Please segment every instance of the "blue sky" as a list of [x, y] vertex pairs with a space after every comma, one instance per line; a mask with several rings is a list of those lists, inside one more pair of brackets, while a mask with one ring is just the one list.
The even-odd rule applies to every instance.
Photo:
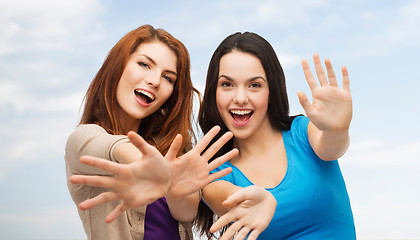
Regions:
[[100, 67], [108, 51], [127, 32], [146, 23], [166, 30], [182, 41], [190, 51], [194, 84], [202, 92], [207, 66], [212, 53], [223, 38], [236, 31], [253, 31], [265, 37], [274, 47], [284, 68], [292, 113], [304, 113], [295, 94], [300, 90], [310, 94], [300, 66], [301, 59], [310, 58], [315, 51], [323, 58], [329, 57], [337, 71], [344, 64], [349, 69], [351, 89], [354, 103], [354, 115], [351, 127], [352, 142], [349, 150], [340, 162], [350, 195], [359, 239], [420, 239], [420, 147], [419, 128], [420, 108], [417, 99], [420, 87], [419, 67], [420, 63], [420, 1], [382, 1], [368, 0], [340, 1], [325, 0], [195, 1], [119, 1], [81, 0], [65, 1], [45, 0], [31, 1], [20, 0], [12, 1], [0, 0], [0, 155], [2, 159], [0, 170], [0, 239], [84, 239], [85, 237], [76, 209], [67, 191], [63, 156], [66, 139], [79, 120], [81, 102], [88, 85]]

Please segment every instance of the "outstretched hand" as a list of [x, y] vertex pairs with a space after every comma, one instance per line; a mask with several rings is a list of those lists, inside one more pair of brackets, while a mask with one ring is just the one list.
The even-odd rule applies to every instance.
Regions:
[[261, 232], [265, 230], [269, 224], [274, 214], [276, 208], [277, 202], [272, 194], [263, 188], [253, 185], [252, 186], [246, 187], [239, 190], [230, 196], [222, 203], [225, 208], [231, 208], [228, 212], [218, 219], [212, 226], [210, 230], [213, 233], [225, 226], [233, 222], [233, 223], [224, 233], [219, 240], [224, 240], [231, 239], [234, 235], [236, 240], [244, 239], [248, 236], [247, 240], [255, 240]]
[[[151, 203], [166, 194], [170, 185], [170, 168], [168, 162], [156, 148], [150, 145], [140, 136], [133, 132], [127, 134], [131, 142], [143, 153], [141, 158], [129, 164], [120, 164], [104, 159], [88, 156], [81, 157], [80, 161], [84, 164], [98, 168], [113, 174], [113, 177], [75, 175], [70, 178], [70, 182], [74, 184], [79, 184], [107, 188], [113, 188], [115, 192], [105, 192], [91, 199], [89, 199], [79, 204], [79, 208], [83, 210], [89, 209], [107, 202], [119, 199], [123, 202], [115, 208], [107, 217], [105, 221], [109, 223], [116, 219], [121, 213], [128, 209], [144, 206]], [[175, 151], [172, 146], [170, 150]]]
[[349, 128], [352, 117], [352, 98], [350, 93], [348, 72], [346, 67], [342, 66], [343, 84], [342, 90], [339, 88], [335, 74], [329, 59], [324, 60], [326, 66], [327, 76], [325, 74], [318, 54], [314, 54], [313, 58], [316, 72], [320, 85], [319, 86], [310, 69], [307, 60], [302, 60], [302, 66], [306, 80], [311, 90], [313, 99], [312, 103], [310, 103], [306, 95], [302, 92], [297, 92], [300, 103], [311, 122], [321, 131], [337, 131], [348, 130]]
[[129, 140], [139, 149], [142, 154], [141, 158], [129, 164], [120, 164], [104, 159], [88, 156], [81, 157], [80, 161], [84, 164], [98, 168], [113, 174], [113, 177], [103, 176], [95, 176], [75, 175], [70, 178], [71, 183], [114, 189], [114, 192], [105, 192], [91, 199], [89, 199], [79, 204], [79, 208], [83, 210], [89, 209], [107, 202], [118, 200], [122, 200], [122, 203], [115, 208], [113, 212], [109, 214], [105, 220], [109, 223], [116, 219], [123, 212], [131, 208], [137, 208], [151, 203], [157, 199], [164, 196], [170, 199], [175, 199], [186, 196], [198, 191], [212, 181], [226, 175], [232, 171], [228, 168], [212, 174], [208, 173], [221, 165], [225, 162], [237, 155], [238, 151], [235, 149], [209, 163], [209, 159], [227, 142], [232, 138], [232, 133], [226, 133], [212, 145], [203, 153], [204, 150], [221, 129], [217, 126], [209, 131], [199, 142], [196, 147], [180, 157], [176, 157], [178, 151], [181, 145], [182, 139], [181, 135], [177, 136], [172, 143], [165, 157], [154, 147], [150, 145], [140, 136], [136, 133], [132, 132], [128, 133]]
[[[227, 132], [214, 143], [203, 153], [203, 152], [220, 130], [220, 126], [215, 126], [201, 139], [195, 147], [180, 157], [176, 157], [177, 151], [171, 151], [164, 157], [169, 161], [171, 172], [171, 184], [168, 193], [165, 197], [169, 199], [176, 199], [187, 196], [200, 190], [206, 186], [209, 183], [230, 173], [232, 168], [226, 168], [220, 171], [210, 174], [210, 172], [224, 163], [237, 155], [238, 150], [234, 149], [209, 163], [208, 162], [220, 149], [220, 148], [232, 138], [232, 133]], [[178, 149], [181, 142], [181, 136], [179, 136], [172, 142], [171, 148]]]

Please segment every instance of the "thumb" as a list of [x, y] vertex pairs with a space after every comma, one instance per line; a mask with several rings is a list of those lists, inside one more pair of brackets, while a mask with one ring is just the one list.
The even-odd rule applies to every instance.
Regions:
[[238, 204], [239, 203], [247, 199], [247, 195], [246, 188], [242, 188], [231, 195], [222, 203], [223, 206], [227, 208], [231, 208]]
[[171, 160], [175, 159], [180, 148], [182, 144], [182, 135], [178, 134], [177, 135], [171, 144], [171, 145], [166, 155], [165, 156], [166, 159], [170, 161]]
[[308, 99], [305, 93], [304, 93], [300, 91], [296, 93], [298, 94], [297, 95], [299, 99], [299, 101], [305, 112], [308, 114], [308, 112], [310, 112], [313, 106], [312, 105]]
[[150, 147], [150, 144], [149, 144], [138, 134], [132, 131], [130, 131], [127, 135], [130, 141], [134, 146], [138, 148], [143, 155], [147, 155], [148, 151], [148, 147]]

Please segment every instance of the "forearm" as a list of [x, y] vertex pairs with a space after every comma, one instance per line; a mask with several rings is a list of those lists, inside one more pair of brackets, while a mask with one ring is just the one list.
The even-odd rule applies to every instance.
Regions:
[[230, 196], [241, 189], [243, 188], [238, 186], [237, 186], [229, 182], [223, 181], [216, 181], [212, 183], [207, 185], [203, 190], [203, 199], [207, 205], [211, 208], [214, 213], [220, 217], [221, 216], [222, 216], [230, 210], [229, 208], [224, 207], [222, 203]]
[[168, 206], [172, 216], [177, 220], [181, 222], [189, 222], [193, 220], [197, 213], [198, 206], [201, 198], [199, 191], [194, 193], [189, 195], [188, 196], [175, 199], [173, 199], [167, 196], [165, 197], [167, 201]]
[[326, 161], [330, 160], [334, 160], [344, 155], [348, 148], [350, 143], [349, 129], [330, 131], [322, 131], [317, 129], [311, 122], [308, 127], [308, 133], [309, 141], [317, 156]]
[[122, 142], [117, 145], [112, 152], [113, 156], [118, 163], [127, 164], [133, 162], [138, 159], [141, 158], [141, 152], [130, 142]]

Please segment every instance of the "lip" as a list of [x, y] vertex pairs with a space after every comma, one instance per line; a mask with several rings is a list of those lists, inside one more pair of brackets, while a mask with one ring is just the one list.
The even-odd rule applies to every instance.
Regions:
[[[147, 107], [151, 105], [155, 100], [156, 102], [156, 95], [152, 92], [148, 90], [141, 88], [137, 88], [133, 91], [134, 97], [137, 103], [140, 103], [138, 104], [144, 107]], [[140, 90], [148, 93], [152, 95], [154, 99], [153, 100], [152, 102], [148, 103], [139, 98], [136, 94], [136, 90], [137, 91]]]
[[[250, 122], [253, 115], [254, 111], [250, 109], [240, 109], [234, 108], [236, 109], [231, 109], [229, 110], [229, 114], [235, 126], [240, 127], [244, 127]], [[250, 114], [249, 118], [248, 118], [245, 120], [239, 120], [234, 118], [233, 115], [234, 113], [232, 112], [251, 112], [247, 114]]]

